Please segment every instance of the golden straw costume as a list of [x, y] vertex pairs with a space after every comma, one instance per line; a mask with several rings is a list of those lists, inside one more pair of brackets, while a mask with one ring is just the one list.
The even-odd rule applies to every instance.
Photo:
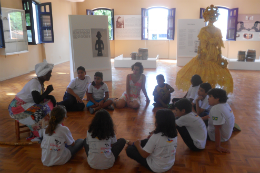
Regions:
[[176, 81], [176, 85], [178, 89], [182, 89], [184, 91], [188, 91], [191, 84], [191, 77], [196, 74], [201, 76], [202, 81], [205, 82], [210, 83], [213, 88], [219, 85], [228, 93], [233, 93], [233, 80], [231, 75], [227, 67], [227, 60], [223, 59], [221, 53], [221, 47], [224, 47], [223, 43], [222, 38], [221, 30], [215, 27], [213, 24], [217, 19], [219, 14], [218, 12], [218, 8], [212, 5], [206, 8], [205, 12], [203, 14], [205, 21], [209, 21], [208, 26], [202, 28], [199, 33], [198, 37], [200, 41], [200, 45], [198, 49], [198, 55], [185, 65], [177, 74]]

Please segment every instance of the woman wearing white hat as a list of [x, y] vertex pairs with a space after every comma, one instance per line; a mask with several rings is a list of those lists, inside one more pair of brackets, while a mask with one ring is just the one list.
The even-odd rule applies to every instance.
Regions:
[[47, 63], [45, 59], [43, 62], [35, 65], [35, 70], [37, 77], [30, 80], [16, 96], [12, 101], [8, 107], [9, 113], [12, 118], [29, 127], [32, 132], [32, 136], [29, 138], [33, 139], [36, 137], [41, 137], [40, 130], [45, 127], [45, 122], [47, 123], [49, 119], [49, 115], [54, 106], [56, 106], [56, 102], [55, 98], [51, 95], [49, 95], [53, 89], [52, 85], [47, 86], [46, 91], [44, 88], [44, 82], [49, 81], [51, 76], [52, 70], [54, 65]]

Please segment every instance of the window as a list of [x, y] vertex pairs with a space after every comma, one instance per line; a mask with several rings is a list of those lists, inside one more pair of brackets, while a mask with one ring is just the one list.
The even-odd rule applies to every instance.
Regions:
[[143, 8], [141, 9], [142, 21], [142, 40], [174, 40], [175, 28], [175, 13], [176, 9], [175, 8], [169, 9], [162, 7], [155, 7], [147, 9]]
[[[222, 34], [223, 40], [236, 40], [237, 23], [238, 13], [238, 8], [231, 9], [224, 7], [218, 7], [219, 12], [220, 14], [218, 18], [218, 21], [215, 22], [214, 25], [215, 26], [221, 30]], [[202, 8], [200, 10], [200, 18], [203, 19], [203, 14], [205, 10], [206, 9]], [[207, 26], [207, 23], [206, 24]]]
[[114, 40], [114, 11], [113, 9], [103, 8], [97, 8], [93, 10], [86, 10], [86, 14], [89, 15], [107, 15], [108, 17], [108, 24], [109, 34], [109, 38], [110, 40]]
[[53, 25], [52, 12], [52, 8], [51, 3], [44, 3], [40, 4], [37, 2], [33, 0], [22, 0], [23, 5], [23, 9], [25, 10], [26, 25], [27, 31], [28, 40], [28, 44], [33, 45], [35, 45], [41, 43], [53, 43], [54, 41]]

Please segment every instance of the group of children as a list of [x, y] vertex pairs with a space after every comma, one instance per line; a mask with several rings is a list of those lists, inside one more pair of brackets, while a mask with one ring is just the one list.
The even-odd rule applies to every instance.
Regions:
[[[170, 169], [174, 164], [177, 145], [177, 130], [190, 150], [197, 151], [205, 149], [207, 139], [215, 142], [216, 149], [220, 152], [229, 152], [229, 150], [221, 147], [219, 143], [229, 140], [234, 126], [234, 116], [230, 107], [227, 103], [227, 95], [224, 90], [215, 88], [211, 90], [211, 85], [207, 83], [203, 83], [199, 75], [194, 75], [191, 80], [191, 86], [184, 98], [174, 98], [170, 105], [171, 93], [175, 91], [170, 85], [165, 83], [164, 76], [159, 74], [156, 78], [158, 83], [153, 92], [155, 102], [155, 106], [170, 108], [174, 108], [174, 110], [168, 109], [161, 109], [156, 112], [155, 128], [145, 140], [129, 141], [122, 138], [118, 139], [116, 138], [113, 120], [108, 112], [102, 108], [114, 109], [112, 105], [113, 101], [109, 97], [108, 87], [103, 81], [103, 76], [101, 72], [96, 72], [92, 84], [83, 67], [77, 68], [78, 78], [73, 79], [69, 85], [65, 94], [62, 102], [56, 103], [59, 105], [52, 110], [49, 125], [43, 132], [43, 140], [41, 144], [42, 152], [42, 161], [44, 165], [48, 166], [64, 164], [78, 151], [84, 147], [89, 165], [95, 169], [106, 169], [111, 168], [120, 153], [126, 144], [128, 145], [126, 150], [127, 156], [154, 172], [164, 172]], [[74, 141], [71, 133], [67, 127], [61, 125], [65, 118], [67, 111], [83, 110], [85, 106], [82, 100], [86, 92], [89, 99], [87, 106], [91, 114], [96, 113], [88, 129], [86, 139], [79, 139]]]
[[81, 111], [85, 108], [85, 104], [82, 101], [86, 93], [86, 95], [89, 100], [86, 106], [91, 114], [92, 114], [96, 111], [102, 108], [107, 108], [111, 110], [114, 110], [113, 104], [113, 100], [109, 98], [109, 91], [107, 86], [108, 85], [103, 82], [103, 76], [102, 72], [96, 72], [94, 76], [94, 80], [92, 83], [90, 77], [86, 75], [86, 72], [84, 67], [80, 66], [77, 70], [78, 77], [73, 79], [68, 86], [64, 95], [63, 100], [63, 101], [57, 103], [57, 105], [61, 105], [65, 106], [67, 111]]

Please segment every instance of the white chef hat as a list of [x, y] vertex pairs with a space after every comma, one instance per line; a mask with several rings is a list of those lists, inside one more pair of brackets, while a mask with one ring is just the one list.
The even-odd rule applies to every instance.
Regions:
[[42, 63], [39, 63], [35, 65], [35, 70], [37, 77], [40, 77], [45, 75], [50, 71], [53, 69], [54, 65], [55, 64], [46, 63], [48, 62], [44, 59]]

